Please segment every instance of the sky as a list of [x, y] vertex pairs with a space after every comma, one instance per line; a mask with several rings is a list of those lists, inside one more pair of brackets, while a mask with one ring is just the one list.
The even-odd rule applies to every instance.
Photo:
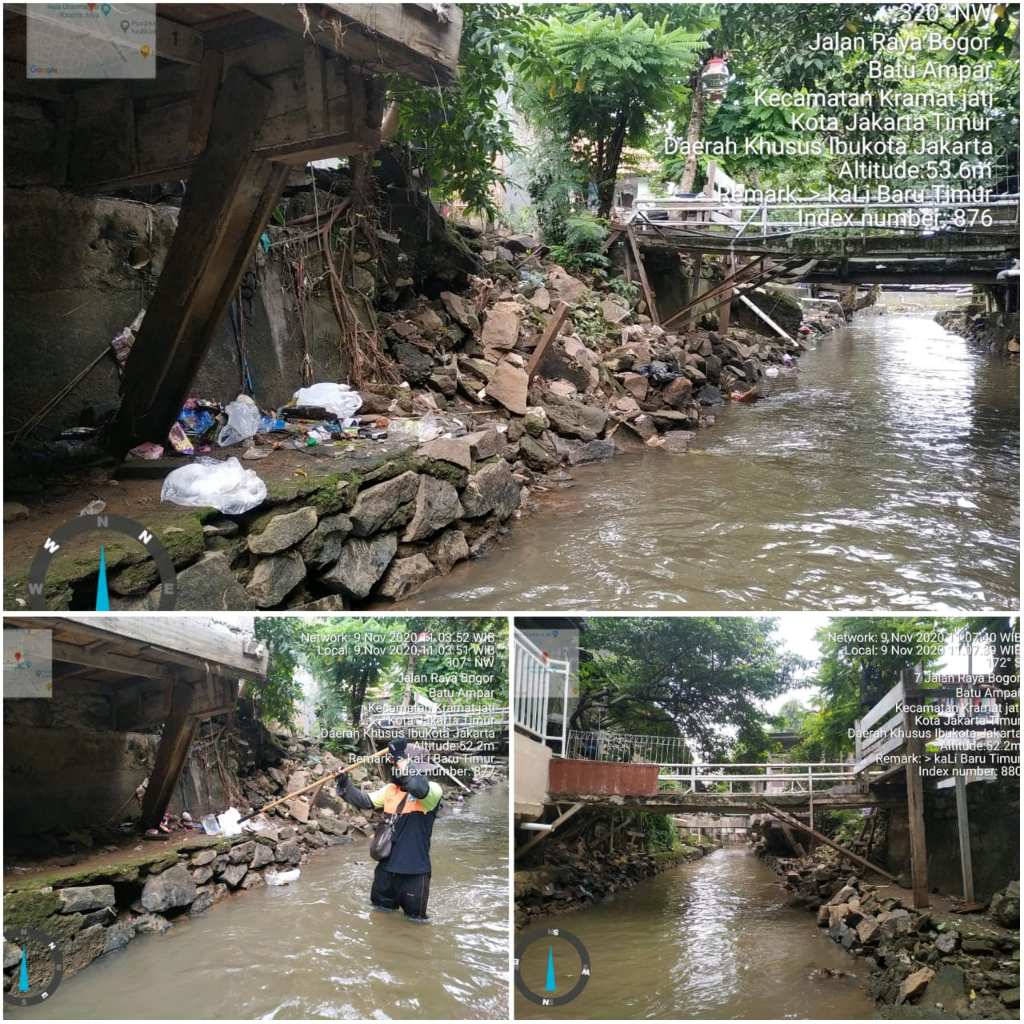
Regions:
[[[777, 622], [777, 632], [787, 650], [813, 661], [820, 657], [820, 651], [814, 640], [814, 634], [820, 628], [827, 625], [833, 615], [826, 613], [801, 612], [772, 616], [762, 616], [762, 618], [775, 618]], [[788, 700], [796, 699], [805, 703], [815, 692], [815, 688], [808, 686], [794, 688], [768, 702], [766, 706], [773, 713], [777, 713]], [[967, 674], [968, 669], [968, 658], [966, 652], [951, 651], [944, 663], [944, 672]], [[984, 653], [976, 652], [972, 667], [974, 673], [985, 672], [991, 670], [991, 659]], [[807, 671], [807, 676], [813, 676], [813, 667]]]

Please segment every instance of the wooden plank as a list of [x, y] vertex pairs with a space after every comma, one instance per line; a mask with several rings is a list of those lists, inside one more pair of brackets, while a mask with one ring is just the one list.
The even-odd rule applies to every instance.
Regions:
[[902, 680], [892, 687], [881, 699], [861, 720], [861, 728], [867, 730], [884, 715], [895, 707], [902, 698], [904, 693]]
[[168, 674], [165, 668], [145, 662], [140, 659], [107, 653], [95, 653], [85, 648], [55, 640], [52, 643], [52, 659], [74, 664], [135, 677], [142, 676], [163, 680]]
[[564, 812], [553, 822], [550, 830], [539, 832], [515, 851], [515, 857], [519, 857], [527, 852], [537, 845], [556, 830], [558, 826], [562, 824], [570, 818], [586, 805], [582, 801], [572, 805], [568, 810]]
[[[255, 626], [254, 615], [247, 613], [232, 613], [230, 621], [209, 617], [193, 617], [169, 615], [156, 617], [145, 615], [62, 616], [59, 622], [72, 624], [76, 630], [137, 645], [140, 655], [145, 655], [150, 648], [154, 654], [171, 654], [178, 663], [205, 668], [205, 663], [210, 663], [252, 678], [265, 677], [268, 658], [266, 650], [259, 656], [243, 652], [243, 637], [253, 634]], [[135, 675], [144, 675], [151, 671], [156, 678], [167, 678], [166, 669], [136, 658], [123, 659], [132, 667], [128, 671]]]
[[[695, 300], [699, 297], [701, 288], [701, 277], [703, 268], [704, 258], [703, 253], [697, 253], [695, 260], [694, 260], [691, 289], [691, 300]], [[697, 321], [699, 305], [694, 304], [687, 322], [691, 331], [695, 329]]]
[[648, 314], [655, 324], [659, 324], [659, 318], [653, 294], [648, 280], [632, 225], [626, 227], [626, 233], [633, 255], [647, 306]]
[[187, 64], [198, 64], [203, 62], [205, 54], [205, 39], [203, 33], [158, 15], [156, 27], [156, 52], [158, 56], [177, 62]]
[[560, 301], [548, 321], [526, 367], [526, 371], [529, 381], [533, 377], [544, 355], [551, 343], [557, 335], [569, 311], [569, 306], [565, 301]]
[[256, 15], [313, 40], [322, 46], [368, 68], [374, 73], [395, 72], [406, 75], [433, 87], [453, 82], [461, 39], [463, 16], [461, 10], [454, 4], [444, 6], [445, 20], [434, 9], [415, 4], [322, 4], [305, 8], [309, 13], [308, 23], [298, 5], [253, 3], [244, 6]]
[[201, 67], [199, 82], [193, 105], [192, 118], [189, 128], [187, 147], [188, 154], [192, 157], [198, 157], [206, 147], [223, 68], [223, 54], [212, 50], [205, 58]]
[[821, 842], [836, 850], [853, 861], [879, 874], [893, 882], [899, 884], [897, 878], [882, 868], [817, 831], [811, 826], [765, 802], [761, 805], [774, 816], [796, 828], [808, 833]]
[[324, 49], [314, 41], [307, 39], [304, 46], [304, 59], [303, 63], [306, 104], [306, 127], [310, 136], [315, 137], [327, 134], [329, 119], [325, 86]]
[[[928, 891], [927, 852], [925, 829], [923, 787], [920, 764], [924, 749], [923, 741], [911, 735], [916, 728], [915, 717], [912, 713], [904, 712], [904, 729], [907, 736], [905, 747], [907, 800], [912, 882], [914, 906], [919, 909], [927, 908], [930, 904]], [[907, 685], [909, 673], [903, 672], [902, 681]]]
[[142, 824], [144, 828], [151, 828], [159, 824], [173, 794], [175, 786], [187, 759], [188, 751], [200, 725], [200, 720], [191, 713], [192, 692], [190, 685], [179, 680], [174, 686], [171, 709], [164, 726], [154, 765], [142, 803]]
[[230, 70], [217, 100], [207, 146], [196, 164], [180, 212], [178, 225], [153, 297], [127, 361], [121, 383], [123, 402], [105, 438], [109, 450], [119, 457], [139, 443], [164, 439], [188, 396], [194, 378], [219, 327], [288, 173], [284, 165], [272, 165], [252, 152], [271, 100], [271, 89], [234, 68]]
[[737, 298], [781, 337], [791, 343], [796, 344], [795, 340], [780, 326], [773, 320], [758, 306], [754, 303], [745, 295], [740, 294]]
[[[734, 291], [730, 286], [725, 292], [721, 303], [719, 307], [719, 313], [717, 329], [720, 336], [724, 338], [729, 328], [731, 313], [731, 307]], [[729, 255], [729, 273], [731, 277], [734, 274], [736, 269], [736, 256]]]
[[974, 887], [966, 790], [967, 786], [965, 775], [958, 773], [955, 778], [957, 821], [962, 880], [963, 898], [969, 904], [974, 902]]

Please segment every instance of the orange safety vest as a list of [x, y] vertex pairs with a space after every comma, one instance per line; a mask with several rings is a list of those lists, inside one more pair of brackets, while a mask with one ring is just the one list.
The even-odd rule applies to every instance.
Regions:
[[397, 814], [404, 798], [408, 797], [402, 810], [402, 814], [417, 813], [426, 813], [419, 800], [402, 790], [396, 784], [390, 783], [386, 786], [383, 812], [390, 814]]

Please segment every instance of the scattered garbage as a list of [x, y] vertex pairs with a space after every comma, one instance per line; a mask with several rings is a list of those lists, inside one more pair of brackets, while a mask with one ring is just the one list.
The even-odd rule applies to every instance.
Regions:
[[80, 510], [79, 516], [92, 516], [100, 514], [105, 510], [107, 503], [101, 499], [97, 499], [88, 504]]
[[176, 422], [173, 426], [168, 436], [169, 441], [174, 450], [181, 454], [188, 455], [194, 455], [194, 449], [192, 444], [180, 423]]
[[239, 821], [241, 814], [236, 808], [230, 807], [227, 811], [217, 816], [218, 823], [224, 835], [229, 836], [241, 835], [242, 831]]
[[128, 454], [134, 457], [149, 460], [162, 458], [164, 454], [164, 450], [162, 446], [151, 442], [145, 442], [131, 449]]
[[228, 515], [238, 515], [250, 510], [260, 504], [267, 496], [267, 486], [254, 471], [245, 469], [235, 457], [223, 461], [201, 456], [196, 461], [173, 471], [165, 478], [161, 493], [161, 500], [192, 507], [213, 507]]
[[262, 414], [252, 399], [244, 395], [239, 395], [236, 400], [228, 404], [224, 410], [227, 416], [227, 423], [222, 428], [216, 442], [221, 446], [230, 446], [236, 444], [253, 436], [259, 431]]
[[242, 454], [241, 458], [248, 460], [258, 460], [263, 459], [269, 456], [270, 452], [269, 450], [260, 450], [251, 445]]
[[322, 408], [341, 420], [351, 420], [362, 405], [362, 397], [356, 392], [351, 391], [347, 385], [327, 382], [315, 384], [306, 388], [300, 388], [293, 396], [293, 405], [300, 407]]
[[209, 814], [201, 818], [200, 825], [204, 833], [211, 835], [218, 835], [222, 833], [216, 817], [214, 814]]
[[285, 885], [297, 880], [300, 876], [300, 869], [296, 868], [284, 871], [278, 871], [274, 869], [268, 869], [264, 875], [266, 881], [269, 885], [280, 886]]

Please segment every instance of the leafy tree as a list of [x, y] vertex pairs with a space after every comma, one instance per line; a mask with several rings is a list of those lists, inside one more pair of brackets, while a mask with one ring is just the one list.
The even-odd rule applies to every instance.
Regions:
[[448, 201], [457, 198], [471, 210], [496, 215], [492, 189], [503, 180], [497, 157], [515, 150], [507, 97], [512, 67], [526, 56], [536, 31], [536, 20], [527, 8], [505, 3], [462, 4], [464, 23], [455, 85], [447, 88], [427, 86], [397, 74], [388, 77], [389, 95], [399, 108], [398, 142], [402, 143], [437, 198]]
[[679, 106], [699, 41], [695, 33], [669, 28], [665, 20], [650, 25], [641, 12], [628, 17], [581, 5], [557, 5], [537, 39], [537, 48], [524, 59], [517, 72], [517, 98], [535, 129], [570, 149], [572, 161], [596, 188], [599, 217], [609, 215], [624, 147], [646, 146], [652, 126], [659, 118]]
[[289, 617], [256, 617], [254, 631], [256, 638], [266, 642], [269, 650], [267, 679], [253, 685], [250, 691], [257, 716], [266, 723], [276, 722], [286, 727], [292, 726], [296, 705], [302, 696], [302, 687], [295, 677], [296, 668], [303, 662], [305, 647], [299, 636], [306, 626], [303, 620]]
[[787, 690], [802, 659], [780, 649], [773, 619], [690, 617], [686, 618], [592, 619], [586, 637], [592, 660], [581, 665], [580, 699], [571, 724], [580, 729], [600, 711], [602, 724], [622, 731], [685, 736], [697, 745], [703, 757], [722, 756], [727, 749], [738, 744], [747, 750], [764, 749], [767, 741], [765, 726], [772, 718], [759, 703]]

